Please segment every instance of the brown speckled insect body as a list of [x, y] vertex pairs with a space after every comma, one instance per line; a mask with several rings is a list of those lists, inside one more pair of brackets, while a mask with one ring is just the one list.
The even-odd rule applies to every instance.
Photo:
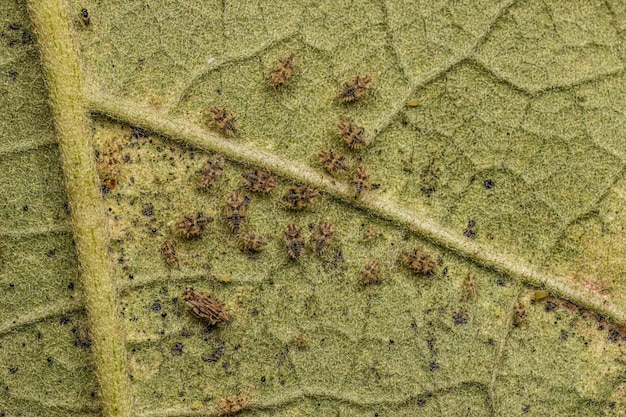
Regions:
[[360, 283], [363, 285], [367, 285], [376, 284], [381, 282], [380, 277], [380, 262], [375, 259], [365, 265], [361, 271], [360, 276]]
[[402, 252], [402, 259], [405, 265], [416, 275], [434, 275], [436, 266], [435, 260], [428, 254], [424, 252], [420, 245], [416, 248], [411, 250], [406, 250]]
[[224, 108], [219, 108], [215, 106], [211, 106], [210, 110], [212, 114], [212, 119], [216, 126], [225, 134], [229, 136], [235, 135], [237, 132], [237, 122], [233, 115], [228, 111]]
[[200, 172], [201, 177], [203, 186], [208, 189], [217, 181], [220, 179], [223, 173], [224, 165], [225, 161], [223, 156], [218, 154], [213, 155]]
[[271, 74], [270, 83], [274, 88], [278, 87], [282, 85], [292, 76], [294, 68], [295, 56], [294, 54], [289, 55], [289, 56], [281, 58], [275, 65], [273, 69]]
[[250, 201], [249, 197], [245, 196], [246, 197], [242, 198], [235, 192], [233, 192], [230, 197], [227, 201], [225, 211], [226, 215], [230, 228], [232, 232], [237, 233], [246, 216], [246, 212]]
[[316, 231], [312, 236], [311, 239], [314, 250], [317, 255], [322, 255], [326, 251], [333, 239], [334, 231], [332, 224], [329, 222], [322, 222], [318, 227]]
[[367, 242], [373, 239], [377, 236], [377, 232], [376, 228], [372, 227], [369, 227], [368, 229], [363, 232], [361, 240], [364, 242]]
[[282, 199], [285, 204], [290, 208], [295, 210], [299, 210], [310, 204], [313, 198], [319, 195], [319, 190], [313, 189], [306, 187], [292, 187], [287, 194], [284, 195]]
[[292, 259], [296, 260], [300, 257], [305, 244], [302, 235], [302, 229], [293, 224], [289, 224], [284, 232], [285, 245], [287, 250], [289, 254]]
[[80, 16], [82, 22], [85, 26], [89, 26], [90, 22], [90, 17], [87, 9], [85, 8], [84, 7], [81, 11]]
[[266, 194], [270, 193], [278, 185], [275, 179], [269, 172], [260, 170], [254, 170], [252, 171], [248, 171], [242, 174], [242, 176], [246, 182], [247, 188], [252, 191]]
[[258, 252], [264, 249], [267, 243], [263, 238], [258, 235], [252, 234], [242, 234], [240, 237], [244, 245], [244, 250], [248, 252]]
[[329, 150], [323, 150], [318, 153], [319, 158], [322, 165], [329, 171], [333, 173], [344, 173], [349, 170], [349, 166], [345, 158], [332, 150], [328, 149]]
[[355, 171], [353, 176], [352, 183], [356, 198], [360, 197], [361, 193], [365, 190], [370, 189], [369, 175], [363, 166], [358, 166]]
[[214, 325], [218, 323], [226, 323], [231, 321], [230, 317], [224, 312], [223, 305], [211, 296], [194, 290], [195, 289], [189, 287], [184, 290], [182, 298], [193, 310], [196, 315], [201, 318], [207, 319], [210, 325]]
[[347, 121], [340, 121], [337, 125], [341, 137], [348, 146], [352, 149], [362, 149], [366, 144], [364, 129], [353, 124]]
[[177, 268], [180, 266], [178, 260], [173, 243], [168, 241], [164, 241], [161, 247], [161, 253], [164, 259], [169, 266]]
[[517, 300], [514, 305], [513, 314], [513, 324], [516, 328], [517, 327], [524, 323], [526, 319], [527, 313], [526, 308], [522, 301], [518, 300]]
[[338, 99], [343, 102], [351, 102], [361, 97], [368, 89], [372, 81], [371, 75], [360, 75], [347, 81], [343, 84], [341, 93], [339, 94]]
[[474, 276], [470, 273], [468, 273], [465, 278], [463, 282], [462, 295], [464, 299], [468, 299], [474, 297], [476, 293], [476, 284]]
[[217, 404], [217, 407], [219, 411], [219, 415], [232, 415], [236, 414], [245, 409], [250, 401], [250, 397], [245, 395], [236, 395], [220, 399]]
[[213, 221], [213, 218], [206, 216], [200, 212], [190, 215], [186, 216], [180, 221], [176, 224], [176, 228], [180, 230], [188, 239], [198, 237], [201, 235], [207, 225]]

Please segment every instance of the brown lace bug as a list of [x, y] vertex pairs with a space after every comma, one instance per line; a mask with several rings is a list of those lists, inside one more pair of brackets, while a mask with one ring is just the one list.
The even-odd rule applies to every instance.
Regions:
[[406, 250], [402, 252], [402, 258], [403, 262], [414, 274], [431, 276], [435, 274], [436, 263], [434, 259], [428, 254], [423, 251], [421, 245], [411, 250]]
[[248, 196], [242, 198], [236, 193], [238, 192], [233, 192], [229, 198], [226, 203], [225, 214], [232, 232], [237, 233], [246, 216], [247, 207], [248, 207], [250, 200]]
[[349, 166], [347, 162], [344, 157], [330, 149], [326, 150], [323, 150], [318, 153], [319, 158], [322, 165], [329, 171], [333, 173], [344, 173], [349, 170]]
[[381, 282], [380, 277], [380, 262], [376, 259], [364, 265], [360, 273], [360, 283], [365, 286], [366, 285], [376, 284]]
[[248, 171], [242, 174], [243, 179], [246, 181], [246, 185], [249, 190], [256, 192], [267, 194], [277, 187], [277, 183], [275, 179], [269, 172], [261, 170], [255, 170], [251, 171]]
[[355, 171], [352, 179], [352, 183], [355, 193], [355, 198], [358, 198], [364, 190], [370, 189], [369, 175], [365, 170], [364, 166], [358, 166]]
[[203, 186], [208, 189], [217, 181], [221, 178], [223, 172], [225, 160], [223, 156], [218, 154], [214, 154], [207, 162], [201, 171], [199, 172], [201, 177]]
[[233, 115], [229, 111], [224, 108], [219, 108], [213, 105], [210, 109], [212, 116], [213, 123], [225, 134], [229, 136], [235, 135], [237, 132], [237, 122]]
[[311, 237], [311, 239], [315, 253], [318, 255], [322, 255], [327, 249], [332, 241], [334, 234], [334, 230], [332, 224], [329, 222], [320, 223], [315, 233]]
[[198, 237], [202, 234], [207, 224], [211, 223], [213, 221], [213, 217], [207, 216], [200, 212], [196, 213], [191, 215], [187, 215], [180, 221], [176, 224], [176, 228], [180, 230], [188, 239]]
[[244, 245], [244, 249], [245, 251], [254, 253], [259, 252], [264, 249], [267, 243], [261, 236], [254, 234], [242, 234], [240, 237]]
[[288, 193], [284, 195], [282, 199], [285, 204], [290, 208], [295, 210], [299, 210], [310, 204], [313, 198], [319, 195], [319, 190], [313, 189], [306, 187], [291, 187]]
[[178, 260], [173, 243], [168, 241], [164, 241], [161, 247], [161, 253], [164, 259], [168, 265], [172, 267], [179, 268], [179, 264]]
[[276, 88], [282, 85], [292, 76], [294, 68], [294, 59], [296, 55], [292, 54], [288, 56], [281, 58], [275, 65], [271, 73], [270, 80], [270, 84], [275, 88]]
[[337, 125], [341, 137], [348, 146], [352, 149], [358, 150], [363, 148], [366, 144], [365, 134], [364, 129], [355, 125], [348, 121], [339, 121]]
[[90, 24], [90, 17], [87, 9], [85, 8], [84, 7], [81, 11], [80, 16], [82, 22], [85, 26], [89, 26]]
[[356, 77], [347, 81], [343, 83], [342, 90], [337, 98], [343, 102], [351, 102], [356, 100], [362, 96], [368, 89], [372, 81], [371, 75], [360, 75]]
[[185, 302], [192, 308], [197, 317], [207, 319], [210, 325], [212, 326], [218, 323], [227, 323], [231, 321], [230, 317], [224, 312], [223, 305], [211, 296], [194, 290], [195, 289], [189, 287], [184, 290], [182, 297]]
[[297, 260], [301, 256], [304, 245], [304, 239], [302, 236], [302, 229], [293, 224], [289, 224], [285, 230], [284, 233], [285, 246], [289, 254], [292, 259]]

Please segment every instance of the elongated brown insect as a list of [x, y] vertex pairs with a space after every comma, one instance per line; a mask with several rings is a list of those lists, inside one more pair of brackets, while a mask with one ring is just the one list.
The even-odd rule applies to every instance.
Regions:
[[249, 197], [245, 196], [244, 198], [239, 197], [238, 192], [233, 192], [229, 198], [226, 203], [226, 210], [225, 208], [226, 217], [229, 223], [230, 228], [232, 232], [237, 233], [246, 216], [246, 212], [250, 201]]
[[351, 102], [361, 97], [368, 89], [371, 83], [372, 79], [370, 75], [360, 75], [356, 77], [347, 81], [343, 85], [342, 90], [338, 97], [339, 100], [343, 102]]
[[329, 171], [333, 173], [344, 173], [349, 170], [349, 166], [347, 162], [344, 157], [330, 149], [326, 150], [323, 150], [318, 153], [319, 158], [322, 165]]
[[198, 237], [201, 235], [207, 225], [213, 221], [213, 218], [209, 216], [205, 216], [202, 212], [198, 212], [191, 215], [187, 215], [180, 221], [176, 224], [176, 228], [180, 230], [188, 239]]
[[406, 250], [402, 252], [402, 258], [405, 265], [416, 275], [434, 275], [436, 263], [431, 256], [423, 251], [421, 245], [411, 250]]
[[524, 304], [521, 300], [517, 300], [514, 305], [513, 314], [513, 322], [512, 322], [515, 327], [517, 327], [524, 323], [526, 319], [527, 313], [526, 308]]
[[282, 199], [285, 204], [290, 208], [295, 210], [299, 210], [310, 204], [313, 198], [319, 195], [319, 190], [313, 189], [306, 187], [292, 187], [287, 194], [284, 195]]
[[355, 171], [353, 176], [352, 183], [355, 193], [355, 198], [359, 198], [362, 192], [370, 188], [369, 175], [366, 171], [364, 166], [358, 166]]
[[264, 249], [267, 243], [261, 236], [253, 234], [242, 234], [240, 237], [244, 245], [244, 250], [248, 252], [258, 252]]
[[217, 181], [221, 178], [223, 172], [225, 160], [223, 156], [218, 154], [214, 154], [205, 165], [201, 171], [199, 172], [201, 177], [203, 186], [208, 189]]
[[252, 191], [266, 194], [270, 193], [272, 190], [276, 188], [277, 184], [275, 179], [269, 172], [260, 170], [254, 170], [252, 171], [248, 171], [242, 174], [242, 176], [246, 182], [247, 188]]
[[275, 88], [282, 85], [292, 76], [294, 68], [294, 59], [296, 55], [292, 54], [288, 56], [281, 58], [275, 65], [272, 71], [270, 79], [270, 84]]
[[348, 146], [352, 149], [362, 149], [366, 144], [365, 134], [364, 129], [355, 125], [350, 122], [346, 121], [339, 121], [337, 125], [341, 137]]
[[164, 241], [161, 247], [161, 253], [167, 264], [172, 267], [179, 268], [179, 264], [178, 260], [173, 243], [168, 241]]
[[225, 134], [229, 136], [235, 135], [237, 132], [237, 122], [233, 115], [228, 111], [224, 108], [219, 108], [215, 106], [211, 106], [210, 110], [212, 114], [212, 119], [215, 125]]
[[289, 254], [292, 259], [297, 260], [301, 255], [302, 251], [304, 247], [304, 239], [302, 236], [302, 229], [293, 224], [289, 224], [284, 232], [285, 245], [287, 250]]
[[381, 282], [380, 277], [380, 262], [376, 259], [364, 265], [361, 271], [360, 276], [360, 283], [363, 285], [367, 285], [376, 284]]
[[87, 9], [85, 8], [84, 7], [81, 11], [80, 16], [82, 22], [85, 26], [89, 26], [90, 22], [90, 17]]
[[311, 237], [311, 239], [315, 253], [318, 255], [322, 255], [326, 250], [329, 246], [333, 239], [334, 231], [332, 224], [329, 222], [322, 222], [318, 227], [315, 233]]
[[214, 325], [218, 323], [227, 323], [231, 321], [230, 317], [224, 312], [223, 305], [211, 296], [197, 291], [190, 287], [189, 287], [184, 290], [182, 298], [193, 310], [197, 317], [207, 319], [210, 325]]

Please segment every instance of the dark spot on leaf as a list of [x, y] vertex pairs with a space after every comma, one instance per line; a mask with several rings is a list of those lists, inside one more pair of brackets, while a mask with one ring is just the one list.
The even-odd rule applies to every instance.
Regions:
[[59, 320], [59, 324], [64, 325], [65, 325], [71, 322], [71, 319], [68, 317], [63, 317]]
[[17, 366], [13, 366], [9, 368], [9, 373], [14, 374], [18, 371], [18, 367]]
[[468, 318], [465, 312], [459, 311], [453, 316], [455, 324], [458, 325], [467, 323], [468, 319]]
[[162, 307], [160, 302], [155, 300], [151, 308], [153, 312], [154, 311], [160, 311]]
[[486, 179], [488, 180], [485, 180], [484, 185], [486, 189], [490, 189], [494, 187], [494, 181], [490, 179]]
[[506, 282], [502, 279], [500, 278], [496, 280], [497, 285], [502, 286], [502, 287], [506, 286]]
[[183, 344], [179, 342], [178, 342], [174, 344], [171, 350], [171, 354], [174, 356], [178, 356], [182, 355], [183, 351]]
[[473, 229], [465, 229], [464, 231], [464, 235], [468, 238], [473, 239], [475, 237], [476, 233]]
[[151, 216], [153, 215], [154, 207], [152, 203], [147, 203], [142, 206], [142, 214], [146, 216]]
[[438, 369], [439, 369], [439, 364], [435, 361], [431, 361], [429, 365], [429, 368], [432, 373]]

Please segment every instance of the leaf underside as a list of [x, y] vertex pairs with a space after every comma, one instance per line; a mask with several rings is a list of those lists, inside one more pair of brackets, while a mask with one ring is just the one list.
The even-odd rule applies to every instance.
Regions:
[[[508, 257], [549, 277], [545, 287], [569, 287], [626, 315], [626, 248], [625, 109], [626, 84], [623, 45], [626, 5], [619, 2], [446, 2], [439, 5], [403, 2], [193, 2], [69, 1], [70, 18], [88, 86], [85, 93], [92, 106], [94, 157], [102, 181], [111, 256], [125, 336], [136, 416], [214, 415], [224, 411], [223, 398], [248, 398], [242, 415], [538, 415], [610, 416], [625, 411], [625, 336], [618, 323], [603, 318], [589, 305], [575, 305], [482, 265], [481, 256], [444, 240], [448, 233]], [[0, 4], [0, 178], [0, 411], [9, 416], [100, 416], [102, 407], [95, 373], [59, 153], [34, 37], [23, 1], [13, 0]], [[325, 190], [304, 211], [289, 211], [280, 199], [301, 177], [282, 174], [274, 191], [264, 196], [245, 190], [242, 172], [268, 168], [236, 150], [245, 148], [270, 153], [297, 174], [302, 166], [324, 174], [317, 152], [330, 148], [346, 156], [352, 166], [364, 165], [378, 188], [366, 191], [363, 205], [354, 204], [351, 195]], [[210, 133], [211, 105], [228, 108], [238, 120], [237, 136], [219, 137], [199, 150], [182, 127], [165, 138], [134, 117], [120, 117], [136, 107]], [[236, 189], [251, 199], [241, 231], [262, 236], [269, 244], [260, 254], [246, 254], [224, 215], [226, 201]], [[233, 322], [208, 328], [182, 299], [184, 289], [191, 286], [222, 301]], [[363, 208], [372, 202], [407, 209], [415, 219], [432, 221], [445, 238], [426, 239], [383, 209], [375, 214]], [[206, 190], [198, 173], [215, 152], [212, 143], [236, 144], [225, 163], [223, 176]], [[435, 277], [414, 276], [401, 262], [401, 252], [419, 245], [437, 261]], [[347, 115], [366, 131], [369, 144], [361, 151], [350, 150], [340, 139], [335, 124]], [[344, 105], [335, 99], [343, 82], [363, 73], [372, 75], [372, 88], [356, 102]], [[187, 239], [174, 227], [182, 217], [199, 211], [215, 219], [198, 239]], [[290, 260], [282, 235], [290, 222], [302, 228], [306, 246], [300, 260]], [[321, 221], [330, 221], [336, 230], [333, 242], [322, 256], [315, 255], [309, 239]], [[294, 53], [294, 77], [276, 90], [267, 82], [275, 62]], [[361, 286], [361, 268], [374, 259], [380, 260], [382, 284]], [[174, 243], [179, 269], [167, 264], [160, 251], [164, 240]], [[114, 112], [97, 107], [104, 97], [116, 97]], [[89, 27], [78, 19], [81, 8], [90, 10]], [[378, 235], [365, 243], [363, 233], [373, 226]]]

